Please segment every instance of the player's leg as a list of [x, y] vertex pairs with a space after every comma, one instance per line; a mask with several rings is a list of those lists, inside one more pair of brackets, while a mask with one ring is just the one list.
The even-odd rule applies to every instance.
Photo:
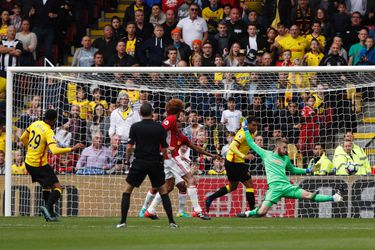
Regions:
[[254, 188], [253, 183], [251, 178], [242, 182], [243, 184], [246, 188], [246, 199], [248, 203], [250, 210], [256, 209], [255, 208], [255, 201]]
[[239, 177], [238, 172], [236, 169], [238, 166], [238, 164], [229, 162], [226, 160], [224, 165], [225, 165], [226, 170], [227, 174], [227, 177], [230, 183], [227, 185], [218, 189], [215, 193], [207, 197], [205, 203], [206, 212], [208, 213], [211, 205], [214, 200], [231, 192], [237, 189], [238, 183], [241, 179], [243, 177]]
[[185, 181], [181, 178], [182, 179], [177, 179], [179, 180], [177, 184], [176, 185], [177, 189], [179, 190], [178, 195], [179, 208], [178, 210], [177, 217], [182, 217], [187, 218], [191, 216], [189, 214], [185, 212], [185, 209], [187, 197], [187, 187]]
[[302, 199], [306, 199], [311, 200], [317, 202], [327, 202], [331, 201], [338, 202], [342, 202], [343, 200], [343, 198], [339, 192], [335, 193], [333, 196], [327, 195], [323, 195], [315, 193], [312, 193], [305, 190], [302, 190], [301, 195], [300, 195]]
[[47, 202], [50, 194], [51, 192], [51, 187], [49, 186], [42, 186], [42, 196], [45, 206]]
[[[156, 214], [156, 210], [157, 208], [162, 202], [161, 194], [158, 192], [148, 208], [147, 209], [144, 215], [144, 216], [153, 220], [159, 220], [159, 218]], [[173, 190], [174, 180], [173, 178], [168, 178], [170, 179], [165, 180], [165, 187], [168, 193], [169, 193], [170, 187], [168, 190], [168, 187], [172, 186], [172, 190]]]
[[199, 204], [198, 194], [196, 186], [197, 185], [196, 180], [191, 172], [189, 172], [183, 176], [182, 177], [185, 181], [187, 184], [187, 190], [188, 196], [189, 196], [192, 203], [193, 209], [196, 217], [198, 217], [204, 220], [210, 220], [210, 218], [202, 212], [202, 209], [200, 205]]
[[157, 193], [157, 190], [153, 188], [151, 188], [147, 193], [142, 207], [140, 211], [139, 212], [138, 217], [144, 217], [144, 215], [147, 209], [155, 197]]
[[269, 189], [266, 194], [265, 198], [261, 206], [249, 211], [242, 213], [237, 214], [237, 217], [245, 218], [250, 217], [260, 217], [265, 216], [274, 203], [275, 204], [276, 204], [282, 196], [283, 193], [282, 190]]

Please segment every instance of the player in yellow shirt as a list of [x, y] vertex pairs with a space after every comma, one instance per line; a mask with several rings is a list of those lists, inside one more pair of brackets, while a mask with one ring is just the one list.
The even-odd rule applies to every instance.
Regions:
[[45, 206], [41, 206], [40, 210], [47, 221], [58, 221], [53, 210], [53, 205], [57, 202], [61, 195], [62, 191], [62, 187], [57, 177], [52, 168], [48, 165], [47, 156], [48, 149], [54, 154], [62, 154], [71, 152], [83, 148], [85, 144], [78, 143], [72, 148], [61, 148], [57, 146], [52, 128], [56, 122], [57, 118], [57, 112], [54, 110], [47, 110], [45, 114], [44, 121], [37, 121], [32, 123], [21, 136], [21, 140], [27, 149], [25, 161], [26, 168], [32, 178], [32, 182], [37, 182], [43, 187], [43, 198], [45, 202]]
[[[250, 208], [255, 208], [255, 200], [253, 184], [250, 174], [248, 170], [248, 166], [245, 164], [245, 160], [252, 160], [255, 155], [249, 154], [250, 148], [247, 143], [245, 134], [243, 129], [240, 129], [235, 136], [233, 140], [230, 145], [226, 158], [224, 165], [227, 173], [227, 177], [229, 181], [229, 185], [222, 187], [213, 194], [208, 197], [205, 202], [206, 210], [208, 214], [211, 204], [215, 199], [225, 195], [237, 189], [238, 183], [241, 182], [246, 188], [246, 199], [248, 203]], [[254, 117], [248, 117], [248, 126], [250, 133], [254, 134], [256, 132], [258, 123]]]

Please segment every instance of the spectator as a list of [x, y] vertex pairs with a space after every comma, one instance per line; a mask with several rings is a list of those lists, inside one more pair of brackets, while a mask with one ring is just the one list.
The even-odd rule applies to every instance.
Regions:
[[237, 8], [232, 8], [230, 12], [230, 19], [226, 21], [226, 22], [228, 29], [228, 34], [232, 36], [233, 36], [233, 41], [236, 42], [240, 42], [243, 37], [246, 37], [246, 32], [247, 28], [245, 23], [241, 20], [240, 15], [239, 9]]
[[52, 168], [59, 174], [70, 174], [74, 172], [74, 163], [75, 165], [74, 159], [74, 155], [72, 154], [63, 154], [61, 155], [52, 155], [49, 159], [49, 163]]
[[349, 27], [351, 22], [350, 17], [350, 16], [346, 11], [346, 7], [345, 3], [339, 3], [337, 6], [337, 8], [338, 12], [333, 14], [333, 20], [332, 18], [333, 28], [333, 33], [337, 35], [344, 35], [345, 30]]
[[35, 33], [30, 31], [30, 20], [26, 19], [22, 21], [20, 32], [16, 33], [16, 39], [17, 39], [22, 42], [23, 48], [22, 54], [19, 58], [20, 67], [21, 66], [33, 66], [35, 65], [36, 55], [35, 51], [37, 46], [37, 38]]
[[147, 24], [149, 21], [149, 20], [151, 12], [150, 8], [146, 3], [145, 5], [143, 0], [134, 0], [134, 1], [130, 6], [126, 8], [123, 21], [123, 25], [125, 26], [128, 22], [133, 21], [135, 21], [135, 13], [137, 10], [141, 10], [143, 12], [144, 16], [144, 20]]
[[321, 61], [320, 60], [319, 66], [343, 66], [347, 65], [347, 63], [343, 57], [339, 55], [340, 50], [339, 45], [335, 44], [332, 44], [331, 47], [330, 52], [329, 54], [324, 56]]
[[110, 24], [103, 26], [103, 37], [102, 37], [95, 39], [92, 45], [93, 47], [98, 49], [99, 52], [103, 54], [104, 58], [104, 64], [108, 64], [109, 60], [112, 56], [116, 54], [116, 49], [117, 41], [114, 37], [113, 34], [113, 30]]
[[203, 53], [202, 54], [202, 66], [215, 66], [214, 62], [215, 60], [215, 56], [213, 52], [213, 44], [208, 41], [207, 41], [203, 44], [202, 49]]
[[324, 175], [329, 175], [333, 174], [333, 166], [331, 161], [326, 155], [323, 145], [319, 144], [315, 144], [313, 152], [313, 156], [311, 160], [310, 160], [307, 168], [311, 170], [315, 167], [317, 170], [312, 174], [321, 176]]
[[298, 0], [293, 9], [292, 8], [291, 18], [291, 22], [299, 27], [301, 35], [306, 36], [310, 31], [311, 27], [311, 23], [313, 19], [313, 15], [314, 15], [310, 7], [309, 2], [308, 0]]
[[236, 57], [238, 57], [241, 47], [239, 43], [233, 43], [229, 51], [229, 52], [224, 59], [224, 62], [226, 66], [230, 66], [235, 67], [239, 65], [239, 63], [236, 59]]
[[[339, 46], [339, 55], [345, 59], [345, 61], [348, 61], [348, 54], [346, 50], [342, 47], [343, 45], [342, 38], [339, 36], [335, 36], [334, 35], [332, 44], [335, 44]], [[328, 43], [327, 45], [328, 49], [327, 54], [330, 54], [331, 53], [330, 49], [331, 45], [328, 46]]]
[[292, 66], [292, 63], [290, 59], [291, 59], [291, 51], [289, 50], [284, 50], [281, 55], [281, 59], [283, 60], [276, 62], [276, 66]]
[[189, 138], [189, 140], [196, 144], [197, 141], [197, 136], [198, 132], [202, 129], [203, 125], [199, 124], [198, 120], [200, 120], [196, 111], [193, 110], [189, 113], [187, 121], [188, 126], [183, 129], [183, 133]]
[[271, 130], [271, 123], [270, 121], [272, 120], [273, 116], [271, 111], [267, 110], [266, 106], [262, 103], [262, 97], [258, 95], [254, 95], [252, 105], [251, 103], [248, 109], [248, 116], [252, 116], [253, 117], [259, 121], [259, 131], [261, 135], [265, 135], [265, 137], [268, 137], [268, 134]]
[[138, 56], [140, 60], [142, 65], [153, 66], [161, 66], [164, 58], [165, 47], [167, 46], [167, 43], [163, 37], [164, 33], [164, 31], [163, 26], [159, 25], [156, 25], [154, 29], [154, 37], [150, 38], [141, 45], [139, 52], [139, 56]]
[[234, 137], [235, 137], [235, 133], [233, 132], [227, 132], [226, 137], [226, 144], [222, 147], [221, 152], [221, 157], [225, 159], [231, 143], [232, 142]]
[[80, 118], [84, 120], [90, 118], [91, 113], [92, 113], [88, 99], [86, 97], [86, 92], [85, 88], [81, 86], [77, 86], [76, 89], [76, 97], [73, 101], [72, 99], [71, 105], [75, 105], [79, 106], [80, 110]]
[[92, 145], [88, 147], [83, 150], [79, 159], [77, 163], [76, 170], [76, 175], [102, 175], [107, 174], [107, 171], [111, 169], [113, 165], [111, 154], [111, 151], [107, 147], [103, 146], [103, 135], [99, 132], [97, 132], [92, 135]]
[[119, 17], [117, 16], [113, 16], [111, 20], [111, 26], [113, 31], [113, 35], [114, 39], [118, 41], [119, 40], [124, 37], [126, 33], [124, 28], [125, 27], [121, 25], [121, 21]]
[[49, 0], [45, 1], [39, 0], [33, 0], [33, 4], [32, 8], [29, 13], [30, 18], [31, 16], [33, 27], [33, 31], [36, 35], [38, 40], [37, 45], [37, 53], [40, 58], [42, 49], [43, 48], [44, 55], [50, 62], [54, 63], [53, 50], [53, 46], [55, 30], [54, 29], [58, 17], [59, 7], [57, 0]]
[[150, 22], [154, 27], [157, 25], [163, 25], [166, 21], [166, 16], [161, 10], [161, 9], [160, 5], [156, 4], [153, 4], [151, 9]]
[[103, 141], [105, 144], [109, 143], [109, 139], [108, 132], [110, 125], [110, 120], [108, 116], [106, 116], [106, 111], [105, 107], [101, 104], [99, 102], [93, 109], [93, 116], [92, 120], [87, 121], [87, 141], [91, 141], [91, 137], [94, 133], [99, 132], [101, 133], [103, 137]]
[[19, 59], [22, 53], [23, 49], [23, 45], [21, 41], [15, 38], [16, 34], [16, 30], [15, 30], [14, 26], [9, 26], [7, 30], [7, 33], [6, 38], [2, 39], [0, 43], [0, 76], [2, 77], [6, 77], [6, 71], [7, 67], [14, 66], [18, 66], [19, 64]]
[[241, 127], [240, 123], [240, 119], [242, 116], [242, 112], [239, 110], [237, 110], [235, 109], [236, 105], [235, 100], [233, 97], [229, 97], [227, 101], [227, 107], [228, 109], [223, 111], [220, 122], [225, 125], [227, 130], [231, 132], [237, 132], [240, 127]]
[[277, 32], [278, 34], [276, 38], [275, 39], [275, 43], [276, 41], [275, 45], [277, 45], [280, 41], [281, 40], [285, 38], [290, 37], [290, 35], [287, 28], [286, 27], [283, 23], [278, 23], [277, 26]]
[[355, 0], [345, 0], [346, 5], [349, 13], [359, 12], [362, 16], [363, 15], [366, 13], [366, 7], [368, 1], [360, 0], [361, 1]]
[[149, 101], [149, 89], [145, 87], [141, 87], [139, 94], [139, 100], [138, 100], [134, 102], [132, 108], [134, 112], [139, 112], [142, 104], [147, 102], [154, 106], [154, 103], [151, 101]]
[[310, 42], [310, 51], [304, 55], [303, 62], [304, 60], [304, 65], [309, 66], [319, 66], [321, 60], [323, 59], [324, 55], [325, 54], [321, 53], [319, 44], [318, 40], [314, 39]]
[[279, 46], [284, 50], [291, 50], [292, 52], [292, 56], [291, 61], [294, 61], [294, 59], [298, 58], [302, 59], [305, 53], [305, 51], [308, 47], [308, 43], [306, 39], [300, 35], [299, 27], [296, 25], [292, 25], [290, 29], [290, 37], [286, 37], [282, 39], [278, 42]]
[[198, 5], [194, 3], [190, 5], [189, 10], [189, 17], [187, 17], [183, 19], [178, 22], [177, 27], [181, 29], [182, 31], [182, 37], [187, 45], [189, 45], [192, 49], [192, 42], [197, 39], [201, 40], [203, 44], [205, 43], [208, 38], [208, 30], [206, 21], [202, 18], [198, 16], [199, 9]]
[[163, 62], [163, 66], [172, 67], [177, 67], [179, 62], [178, 58], [177, 57], [177, 49], [175, 47], [171, 46], [167, 48], [167, 57], [168, 59]]
[[90, 67], [94, 62], [93, 58], [95, 53], [98, 49], [91, 46], [91, 38], [88, 36], [84, 36], [81, 41], [82, 47], [77, 49], [75, 52], [72, 63], [73, 68], [74, 67]]
[[319, 22], [321, 27], [321, 32], [325, 37], [327, 40], [331, 37], [333, 32], [331, 23], [328, 20], [327, 15], [324, 9], [320, 8], [318, 8], [316, 12], [315, 20]]
[[275, 124], [280, 124], [281, 126], [281, 130], [286, 136], [289, 142], [293, 144], [297, 144], [300, 132], [301, 126], [301, 119], [298, 111], [298, 107], [297, 103], [293, 102], [289, 102], [289, 103], [286, 109], [283, 109], [275, 114]]
[[177, 22], [176, 23], [175, 13], [172, 9], [168, 9], [165, 13], [166, 19], [165, 23], [163, 24], [164, 32], [164, 37], [168, 43], [172, 43], [172, 31], [176, 28]]
[[232, 7], [230, 4], [221, 4], [225, 7], [223, 7], [224, 16], [223, 14], [224, 18], [223, 16], [223, 22], [228, 22], [226, 21], [230, 20], [230, 14]]
[[171, 31], [171, 35], [173, 42], [173, 44], [172, 44], [177, 50], [177, 58], [179, 61], [184, 60], [182, 61], [188, 62], [190, 57], [191, 52], [190, 48], [186, 43], [182, 41], [181, 32], [182, 31], [178, 28], [176, 28]]
[[272, 130], [272, 135], [269, 139], [267, 145], [268, 145], [267, 149], [271, 151], [273, 151], [274, 150], [276, 146], [276, 142], [281, 138], [283, 137], [283, 135], [282, 130], [278, 127], [274, 127], [273, 132]]
[[[120, 92], [117, 99], [118, 108], [114, 110], [111, 114], [110, 119], [110, 127], [108, 132], [110, 137], [111, 137], [115, 134], [119, 136], [121, 140], [122, 145], [126, 145], [128, 141], [129, 135], [130, 126], [136, 122], [140, 121], [140, 117], [139, 112], [134, 112], [129, 105], [129, 95], [124, 92]], [[124, 153], [124, 148], [122, 150]]]
[[347, 50], [349, 50], [351, 46], [359, 42], [360, 42], [360, 38], [358, 36], [361, 30], [365, 28], [362, 24], [362, 17], [360, 13], [358, 12], [353, 12], [351, 15], [351, 22], [350, 26], [347, 27], [343, 35], [344, 47]]
[[[72, 104], [70, 110], [70, 111], [63, 119], [62, 123], [65, 129], [72, 134], [72, 138], [71, 145], [74, 145], [78, 143], [85, 143], [86, 141], [86, 136], [87, 124], [85, 120], [81, 118], [80, 117], [80, 106], [78, 105]], [[76, 152], [74, 155], [77, 156]]]
[[324, 51], [324, 49], [326, 45], [326, 39], [324, 35], [322, 34], [321, 30], [321, 26], [320, 22], [316, 21], [314, 21], [312, 25], [312, 32], [306, 36], [306, 40], [308, 41], [309, 45], [311, 45], [311, 41], [314, 39], [318, 41], [320, 51]]
[[359, 55], [359, 63], [357, 64], [364, 65], [375, 65], [375, 55], [374, 42], [374, 38], [370, 37], [367, 37], [365, 42], [366, 48], [361, 51]]
[[[333, 165], [334, 171], [336, 175], [350, 175], [355, 173], [358, 169], [363, 167], [362, 163], [358, 156], [353, 152], [353, 142], [349, 140], [345, 140], [342, 145], [343, 146], [340, 145], [335, 149], [335, 153], [333, 159]], [[350, 168], [352, 168], [351, 172]]]
[[103, 92], [101, 88], [100, 89], [98, 85], [92, 85], [90, 89], [93, 100], [89, 103], [91, 111], [92, 110], [94, 110], [95, 106], [99, 104], [101, 104], [104, 108], [106, 112], [108, 109], [108, 105], [107, 101], [103, 98]]
[[314, 107], [316, 101], [315, 97], [311, 96], [307, 99], [306, 105], [301, 111], [301, 130], [298, 142], [298, 148], [304, 157], [308, 157], [312, 155], [312, 151], [315, 144], [318, 142], [320, 133], [319, 129], [318, 118], [317, 114], [313, 107]]
[[228, 35], [228, 28], [226, 23], [224, 22], [222, 22], [218, 24], [218, 30], [217, 34], [214, 35], [213, 39], [214, 47], [216, 48], [217, 52], [218, 53], [219, 53], [222, 55], [227, 55], [231, 46], [232, 42], [232, 37]]
[[1, 150], [0, 151], [0, 175], [4, 175], [5, 173], [5, 152]]
[[[109, 149], [111, 153], [112, 163], [114, 167], [113, 168], [113, 173], [112, 171], [108, 171], [115, 174], [121, 174], [124, 169], [124, 157], [121, 151], [120, 152], [121, 147], [121, 143], [120, 138], [118, 135], [114, 134], [111, 138]], [[128, 172], [128, 169], [125, 169], [125, 174], [129, 173]]]
[[137, 38], [138, 37], [144, 41], [152, 37], [153, 33], [153, 29], [154, 29], [153, 25], [148, 22], [145, 21], [145, 15], [143, 11], [139, 9], [138, 8], [135, 12], [136, 33]]
[[222, 21], [224, 13], [223, 8], [218, 4], [218, 0], [209, 0], [209, 5], [202, 10], [202, 15], [203, 19], [207, 22], [209, 35], [214, 35], [218, 32], [217, 31], [218, 24]]
[[211, 169], [206, 173], [209, 175], [226, 175], [226, 171], [224, 165], [224, 160], [219, 158], [215, 158], [213, 161], [213, 165]]
[[18, 33], [21, 29], [22, 21], [21, 12], [21, 8], [19, 4], [15, 4], [12, 9], [13, 13], [10, 17], [10, 25], [13, 25], [16, 29], [16, 30]]
[[348, 65], [356, 65], [359, 63], [360, 59], [359, 55], [362, 50], [366, 48], [365, 43], [366, 39], [368, 36], [368, 29], [366, 28], [362, 28], [364, 29], [361, 29], [358, 35], [359, 41], [360, 39], [359, 43], [355, 44], [350, 47], [349, 54], [349, 60]]
[[259, 50], [265, 50], [266, 42], [261, 35], [257, 35], [256, 31], [257, 27], [253, 24], [249, 24], [247, 30], [248, 36], [243, 37], [240, 42], [241, 46], [242, 49], [246, 49], [246, 55], [245, 62], [249, 65], [255, 66], [256, 62], [256, 58], [257, 52]]
[[10, 25], [9, 12], [8, 10], [2, 10], [1, 13], [1, 17], [0, 15], [1, 21], [0, 32], [0, 36], [1, 38], [5, 38], [7, 33], [8, 26]]
[[134, 66], [138, 64], [137, 60], [132, 56], [126, 53], [126, 43], [122, 40], [118, 42], [116, 48], [117, 53], [111, 56], [108, 61], [107, 66], [114, 66], [118, 67], [129, 66]]
[[126, 53], [130, 56], [132, 56], [137, 59], [138, 54], [137, 54], [142, 43], [142, 39], [136, 35], [136, 25], [134, 22], [130, 22], [126, 24], [126, 31], [127, 35], [121, 39], [126, 45]]
[[13, 175], [23, 175], [27, 174], [27, 171], [25, 166], [24, 161], [21, 150], [19, 149], [15, 151], [14, 150], [13, 157], [13, 162], [14, 162], [11, 167], [12, 176]]
[[70, 147], [72, 139], [72, 133], [69, 132], [69, 128], [68, 125], [64, 124], [60, 127], [56, 128], [56, 130], [55, 139], [59, 147], [65, 148]]
[[104, 65], [104, 56], [100, 51], [96, 51], [98, 52], [95, 52], [93, 57], [94, 63], [90, 66], [95, 67], [100, 67]]

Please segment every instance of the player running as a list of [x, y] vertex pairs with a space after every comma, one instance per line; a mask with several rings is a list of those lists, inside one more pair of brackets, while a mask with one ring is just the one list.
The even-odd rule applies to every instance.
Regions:
[[264, 166], [265, 166], [268, 189], [264, 200], [261, 206], [252, 210], [237, 214], [238, 217], [260, 217], [266, 215], [271, 206], [277, 203], [281, 198], [306, 199], [318, 202], [326, 202], [330, 201], [339, 202], [344, 201], [342, 197], [338, 192], [332, 196], [308, 192], [298, 186], [291, 184], [286, 175], [286, 170], [290, 171], [293, 174], [307, 174], [316, 170], [314, 170], [297, 168], [293, 166], [287, 154], [287, 140], [283, 138], [278, 139], [276, 143], [276, 147], [274, 151], [265, 150], [256, 145], [252, 137], [249, 132], [246, 119], [241, 118], [242, 127], [245, 132], [246, 140], [249, 146], [262, 158]]
[[[165, 168], [166, 178], [169, 188], [169, 192], [173, 191], [174, 179], [179, 190], [183, 192], [184, 187], [187, 191], [188, 195], [190, 198], [192, 203], [195, 216], [203, 220], [210, 220], [210, 218], [202, 212], [202, 208], [199, 204], [199, 202], [196, 185], [196, 180], [193, 175], [190, 171], [190, 161], [179, 154], [179, 149], [183, 144], [194, 150], [202, 154], [209, 156], [213, 158], [220, 158], [220, 156], [212, 154], [206, 151], [200, 147], [192, 143], [180, 130], [181, 126], [181, 122], [177, 120], [177, 126], [179, 130], [177, 134], [177, 140], [176, 147], [173, 151], [171, 157], [167, 160], [165, 160]], [[144, 216], [153, 219], [158, 219], [156, 212], [156, 207], [161, 203], [161, 199], [158, 193], [145, 213]], [[186, 195], [185, 197], [185, 201], [180, 199], [183, 197], [179, 197], [179, 214], [183, 213], [186, 200]], [[185, 218], [186, 216], [180, 216]]]
[[58, 201], [61, 196], [63, 189], [57, 177], [52, 168], [48, 165], [47, 156], [48, 149], [54, 154], [62, 154], [72, 152], [85, 147], [84, 144], [80, 143], [76, 144], [73, 148], [59, 148], [54, 138], [54, 133], [52, 129], [56, 122], [57, 118], [57, 112], [54, 110], [47, 110], [45, 114], [44, 121], [37, 121], [32, 123], [21, 136], [21, 140], [27, 149], [25, 161], [25, 165], [32, 178], [32, 182], [38, 182], [42, 187], [43, 200], [45, 201], [45, 206], [40, 206], [40, 212], [43, 214], [46, 221], [57, 221], [57, 216], [54, 212], [53, 205]]
[[[219, 197], [223, 196], [227, 194], [236, 190], [239, 182], [241, 182], [246, 188], [246, 199], [248, 203], [251, 210], [255, 208], [255, 200], [253, 184], [250, 174], [248, 170], [248, 166], [245, 164], [245, 160], [252, 160], [255, 156], [249, 153], [250, 148], [246, 141], [244, 130], [240, 129], [236, 134], [231, 144], [230, 145], [229, 150], [226, 156], [225, 164], [225, 168], [227, 173], [227, 177], [229, 181], [229, 185], [222, 187], [213, 194], [207, 197], [205, 204], [206, 208], [206, 212], [209, 212], [210, 207], [212, 202]], [[249, 117], [249, 127], [246, 128], [255, 134], [258, 124], [254, 117]]]

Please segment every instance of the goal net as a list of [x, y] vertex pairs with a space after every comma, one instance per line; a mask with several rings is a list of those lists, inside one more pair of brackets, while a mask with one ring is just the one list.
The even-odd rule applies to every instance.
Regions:
[[[166, 116], [165, 103], [172, 98], [180, 98], [185, 104], [185, 118], [182, 130], [191, 141], [211, 153], [225, 156], [236, 132], [240, 128], [239, 116], [255, 116], [259, 123], [255, 141], [265, 149], [272, 150], [278, 137], [286, 137], [288, 141], [288, 153], [293, 164], [301, 168], [311, 168], [316, 163], [320, 170], [308, 176], [288, 175], [293, 183], [309, 191], [332, 195], [339, 189], [344, 197], [345, 203], [316, 203], [282, 198], [272, 209], [268, 216], [277, 217], [357, 217], [374, 218], [375, 179], [372, 175], [375, 151], [373, 140], [375, 136], [375, 71], [373, 67], [294, 67], [186, 68], [10, 68], [7, 77], [6, 175], [0, 177], [0, 193], [5, 193], [2, 211], [7, 216], [34, 216], [39, 214], [39, 206], [43, 205], [42, 188], [32, 182], [24, 167], [25, 148], [20, 141], [20, 136], [32, 122], [41, 119], [46, 109], [57, 109], [58, 119], [54, 129], [59, 147], [70, 147], [77, 143], [84, 143], [87, 148], [77, 153], [55, 156], [48, 152], [48, 161], [65, 188], [62, 198], [56, 209], [62, 216], [119, 216], [121, 196], [127, 171], [124, 167], [124, 149], [127, 137], [125, 128], [116, 126], [116, 119], [111, 119], [112, 112], [121, 112], [120, 119], [127, 119], [130, 113], [123, 110], [138, 112], [143, 101], [149, 101], [154, 107], [154, 120], [161, 122]], [[203, 208], [205, 197], [228, 183], [223, 161], [215, 160], [183, 147], [180, 153], [190, 160], [190, 167], [196, 178], [200, 203]], [[248, 209], [244, 187], [240, 184], [236, 190], [214, 201], [209, 214], [214, 217], [231, 216]], [[258, 156], [253, 151], [254, 159], [247, 162], [254, 184], [257, 206], [263, 201], [267, 188], [264, 168]], [[132, 195], [130, 216], [137, 216], [150, 185], [148, 178]], [[363, 150], [360, 155], [353, 149], [345, 160], [337, 155], [344, 155], [344, 136]], [[176, 188], [171, 195], [174, 213], [178, 210], [178, 192]], [[191, 213], [192, 209], [188, 198], [186, 212]], [[128, 97], [129, 102], [123, 102], [124, 97]], [[160, 207], [159, 214], [164, 215]]]

